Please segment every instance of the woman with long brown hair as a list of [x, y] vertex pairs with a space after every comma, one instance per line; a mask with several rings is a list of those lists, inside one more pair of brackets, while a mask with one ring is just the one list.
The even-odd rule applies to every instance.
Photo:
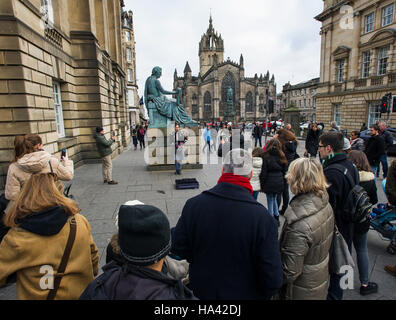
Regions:
[[75, 240], [72, 245], [65, 271], [63, 272], [59, 288], [55, 297], [57, 299], [77, 299], [98, 272], [98, 250], [93, 240], [89, 223], [82, 215], [78, 214], [80, 210], [74, 201], [65, 197], [56, 185], [56, 173], [37, 173], [31, 175], [24, 185], [15, 202], [4, 219], [4, 224], [10, 229], [0, 244], [0, 286], [4, 284], [8, 276], [16, 272], [17, 276], [18, 299], [46, 299], [53, 283], [54, 277], [57, 273], [72, 229], [72, 223], [76, 226]]
[[284, 183], [284, 177], [287, 170], [287, 165], [288, 163], [280, 142], [278, 139], [271, 139], [268, 143], [264, 152], [262, 168], [260, 175], [260, 179], [261, 191], [266, 194], [269, 213], [276, 219], [279, 227], [279, 211], [277, 201], [277, 195], [283, 193]]
[[[285, 129], [280, 129], [274, 137], [280, 141], [282, 146], [282, 150], [285, 154], [286, 158], [288, 162], [288, 168], [290, 163], [299, 157], [297, 153], [297, 149], [298, 143], [297, 139], [294, 133], [289, 130]], [[283, 198], [282, 208], [279, 210], [280, 215], [284, 215], [289, 203], [289, 186], [285, 178], [284, 184], [284, 188], [282, 194], [277, 196], [277, 202], [279, 208]]]
[[74, 174], [73, 161], [68, 159], [67, 155], [61, 159], [61, 162], [43, 149], [42, 140], [40, 136], [35, 134], [27, 134], [22, 136], [16, 136], [14, 142], [14, 158], [8, 169], [5, 191], [5, 198], [10, 201], [10, 202], [5, 211], [7, 213], [12, 204], [16, 199], [25, 182], [30, 178], [31, 174], [41, 172], [55, 172], [60, 180], [67, 181], [72, 180]]

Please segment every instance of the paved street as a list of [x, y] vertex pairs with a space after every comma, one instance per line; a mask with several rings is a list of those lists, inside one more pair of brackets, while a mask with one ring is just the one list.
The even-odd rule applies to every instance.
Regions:
[[[116, 185], [103, 184], [101, 169], [101, 164], [93, 164], [85, 165], [75, 170], [75, 176], [71, 190], [82, 210], [82, 214], [89, 220], [95, 242], [99, 249], [101, 268], [105, 263], [105, 249], [110, 238], [116, 231], [115, 220], [120, 205], [129, 200], [137, 199], [147, 204], [156, 206], [165, 212], [169, 218], [171, 226], [175, 226], [180, 215], [185, 201], [190, 198], [215, 185], [220, 175], [221, 165], [204, 165], [203, 170], [184, 170], [181, 178], [190, 178], [194, 177], [200, 182], [200, 188], [193, 190], [175, 190], [175, 179], [180, 179], [180, 176], [175, 176], [173, 171], [163, 172], [148, 172], [143, 157], [143, 151], [132, 149], [126, 151], [113, 160], [113, 178], [120, 183]], [[346, 290], [345, 299], [357, 300], [366, 299], [374, 300], [378, 299], [383, 300], [396, 299], [396, 278], [386, 273], [383, 269], [385, 264], [396, 264], [396, 256], [389, 255], [386, 251], [389, 240], [383, 240], [377, 232], [371, 230], [368, 237], [370, 265], [370, 280], [379, 283], [379, 293], [365, 297], [360, 296], [357, 266], [355, 270], [355, 290]], [[0, 299], [16, 299], [16, 285], [11, 285], [0, 290]], [[378, 195], [381, 203], [385, 201], [385, 196], [380, 185], [381, 179], [378, 183]], [[298, 152], [302, 157], [304, 148], [304, 142], [300, 140]], [[260, 194], [258, 200], [266, 206], [265, 194]]]

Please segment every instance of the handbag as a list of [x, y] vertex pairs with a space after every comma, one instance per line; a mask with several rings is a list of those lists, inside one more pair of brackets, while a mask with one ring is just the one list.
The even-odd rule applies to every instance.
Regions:
[[347, 244], [345, 240], [339, 231], [336, 225], [335, 225], [332, 242], [330, 249], [329, 266], [329, 272], [335, 274], [344, 274], [340, 272], [341, 267], [348, 265], [353, 268], [355, 265]]
[[70, 220], [70, 231], [66, 246], [59, 267], [58, 267], [56, 275], [54, 277], [54, 283], [53, 287], [49, 292], [47, 296], [47, 300], [54, 300], [55, 297], [58, 290], [67, 265], [73, 244], [75, 239], [77, 226], [76, 221], [74, 215]]

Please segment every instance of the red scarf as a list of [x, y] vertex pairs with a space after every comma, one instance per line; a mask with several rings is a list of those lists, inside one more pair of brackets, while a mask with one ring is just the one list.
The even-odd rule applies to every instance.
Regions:
[[221, 177], [219, 178], [218, 183], [218, 184], [224, 182], [233, 184], [246, 188], [252, 195], [253, 193], [253, 189], [248, 178], [243, 177], [239, 175], [235, 175], [232, 173], [223, 173]]

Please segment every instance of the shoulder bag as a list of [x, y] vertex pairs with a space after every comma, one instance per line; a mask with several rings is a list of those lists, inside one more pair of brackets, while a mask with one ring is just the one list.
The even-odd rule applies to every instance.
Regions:
[[329, 272], [335, 274], [341, 274], [340, 271], [341, 267], [348, 265], [353, 268], [355, 265], [347, 244], [345, 240], [339, 231], [336, 225], [335, 225], [332, 242], [330, 249], [329, 255]]
[[77, 226], [76, 221], [74, 215], [70, 220], [70, 231], [65, 250], [62, 257], [59, 267], [58, 267], [56, 275], [54, 276], [54, 280], [53, 289], [50, 290], [47, 297], [47, 300], [54, 300], [55, 297], [58, 290], [68, 262], [72, 247], [75, 239]]

